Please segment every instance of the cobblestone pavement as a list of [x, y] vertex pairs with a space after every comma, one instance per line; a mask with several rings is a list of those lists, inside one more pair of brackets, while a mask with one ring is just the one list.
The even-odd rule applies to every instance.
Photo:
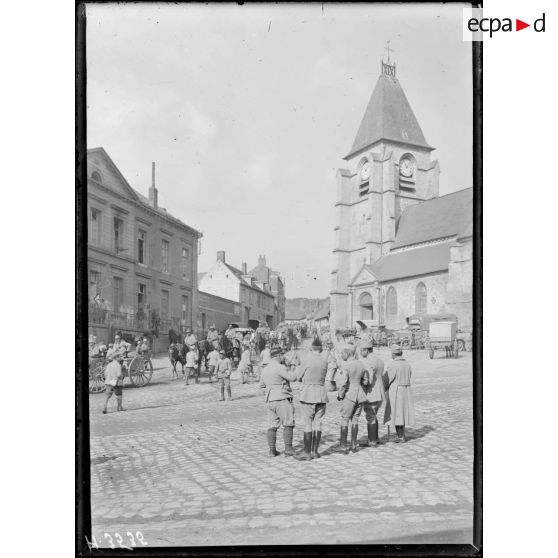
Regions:
[[[265, 405], [255, 382], [242, 385], [233, 373], [232, 401], [219, 402], [218, 386], [202, 375], [201, 383], [187, 386], [181, 381], [172, 381], [168, 359], [156, 359], [152, 384], [145, 387], [124, 389], [124, 412], [116, 412], [114, 396], [109, 404], [109, 414], [101, 415], [104, 394], [90, 394], [91, 450], [91, 497], [93, 533], [100, 546], [110, 547], [108, 536], [120, 533], [126, 543], [126, 534], [140, 531], [149, 546], [233, 545], [422, 542], [472, 543], [473, 510], [472, 362], [471, 353], [460, 354], [459, 359], [436, 358], [431, 361], [424, 351], [409, 351], [404, 355], [412, 364], [417, 426], [408, 430], [408, 444], [386, 443], [387, 426], [381, 426], [382, 445], [347, 455], [333, 453], [339, 434], [339, 404], [331, 392], [323, 427], [321, 459], [306, 462], [284, 457], [267, 458]], [[302, 427], [295, 428], [295, 450], [301, 451]], [[366, 430], [364, 417], [360, 418], [360, 433], [364, 439]], [[278, 433], [278, 451], [283, 449], [281, 432]], [[378, 354], [387, 361], [390, 357], [385, 349]]]

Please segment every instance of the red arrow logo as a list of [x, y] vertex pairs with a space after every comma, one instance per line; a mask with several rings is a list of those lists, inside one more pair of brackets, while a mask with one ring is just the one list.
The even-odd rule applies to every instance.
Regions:
[[523, 20], [516, 19], [516, 31], [519, 31], [526, 28], [530, 26], [531, 25], [522, 21]]

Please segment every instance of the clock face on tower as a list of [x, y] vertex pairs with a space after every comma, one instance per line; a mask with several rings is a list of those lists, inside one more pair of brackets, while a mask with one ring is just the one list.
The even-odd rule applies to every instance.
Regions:
[[415, 168], [413, 160], [408, 157], [403, 157], [400, 162], [400, 175], [406, 178], [411, 178], [414, 174]]
[[370, 171], [369, 162], [367, 161], [362, 165], [360, 173], [361, 179], [362, 181], [366, 181], [369, 179], [370, 175]]

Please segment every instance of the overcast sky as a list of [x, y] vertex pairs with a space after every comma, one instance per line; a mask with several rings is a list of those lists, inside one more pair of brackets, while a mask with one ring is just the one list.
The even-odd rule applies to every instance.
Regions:
[[462, 5], [319, 5], [231, 5], [101, 4], [87, 6], [87, 61], [88, 147], [103, 146], [132, 187], [146, 195], [151, 179], [151, 162], [156, 161], [160, 205], [204, 234], [198, 270], [204, 271], [214, 262], [216, 250], [226, 250], [227, 261], [238, 267], [244, 262], [255, 267], [259, 254], [265, 254], [269, 265], [286, 278], [287, 296], [327, 297], [331, 280], [336, 174], [350, 148], [377, 79], [386, 41], [391, 40], [398, 78], [441, 167], [440, 195], [472, 186], [472, 96], [471, 43], [462, 42], [461, 23]]

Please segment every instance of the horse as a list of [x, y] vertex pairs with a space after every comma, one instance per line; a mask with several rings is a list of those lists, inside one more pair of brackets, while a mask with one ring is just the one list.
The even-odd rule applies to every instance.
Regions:
[[178, 374], [176, 368], [177, 363], [180, 363], [182, 367], [182, 373], [184, 376], [184, 368], [186, 360], [185, 357], [186, 352], [185, 350], [185, 345], [178, 343], [171, 343], [169, 347], [169, 357], [173, 370], [172, 379], [178, 379]]
[[222, 341], [222, 348], [225, 352], [226, 357], [232, 360], [234, 364], [238, 364], [241, 356], [241, 344], [239, 340], [235, 339], [230, 340], [227, 336], [223, 336]]
[[202, 359], [203, 359], [206, 370], [208, 369], [207, 357], [209, 353], [213, 348], [210, 342], [205, 339], [200, 339], [197, 344], [198, 350], [198, 377], [201, 373], [201, 369]]

